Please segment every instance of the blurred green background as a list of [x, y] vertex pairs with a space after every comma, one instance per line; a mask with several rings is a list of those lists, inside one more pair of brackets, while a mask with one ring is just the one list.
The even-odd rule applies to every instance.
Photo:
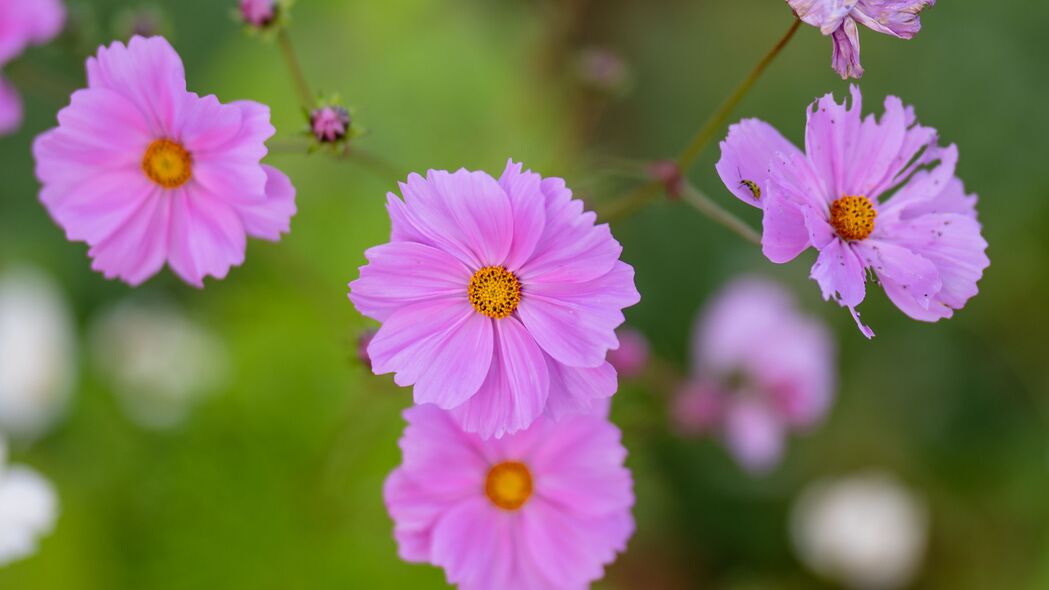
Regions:
[[[1049, 307], [1048, 112], [1049, 4], [952, 0], [925, 12], [922, 32], [908, 43], [861, 30], [867, 112], [892, 93], [915, 106], [920, 120], [960, 147], [959, 175], [976, 194], [992, 263], [975, 298], [955, 319], [931, 325], [908, 320], [874, 289], [862, 311], [879, 336], [867, 343], [844, 311], [823, 301], [807, 277], [810, 255], [778, 268], [748, 244], [683, 205], [662, 201], [612, 227], [636, 273], [643, 300], [626, 315], [667, 361], [684, 369], [691, 319], [709, 295], [741, 272], [760, 272], [788, 284], [808, 312], [827, 319], [840, 343], [840, 390], [826, 424], [792, 442], [784, 464], [767, 477], [747, 477], [714, 442], [681, 442], [668, 433], [657, 392], [624, 382], [612, 416], [623, 428], [636, 480], [638, 532], [600, 588], [798, 589], [832, 587], [808, 574], [793, 557], [787, 532], [787, 509], [808, 480], [870, 467], [892, 471], [927, 500], [932, 518], [929, 548], [915, 588], [1039, 590], [1049, 588]], [[46, 438], [12, 453], [54, 482], [62, 504], [58, 525], [35, 556], [0, 570], [0, 589], [153, 589], [441, 588], [440, 570], [399, 562], [381, 496], [382, 479], [399, 461], [400, 412], [411, 397], [385, 377], [374, 377], [356, 361], [356, 335], [368, 325], [344, 296], [367, 248], [388, 238], [384, 196], [395, 180], [350, 160], [282, 153], [267, 160], [289, 173], [297, 187], [299, 212], [282, 243], [251, 242], [245, 266], [198, 292], [164, 272], [136, 291], [138, 296], [173, 301], [224, 339], [233, 364], [228, 386], [201, 403], [180, 427], [158, 432], [130, 422], [92, 363], [87, 329], [99, 310], [133, 291], [90, 270], [84, 244], [68, 243], [37, 201], [29, 144], [64, 104], [51, 90], [55, 75], [82, 84], [82, 59], [94, 44], [115, 39], [122, 9], [157, 6], [169, 20], [172, 41], [186, 63], [190, 89], [227, 100], [249, 98], [270, 104], [281, 143], [305, 126], [276, 46], [244, 34], [230, 16], [233, 0], [71, 0], [77, 32], [48, 47], [33, 49], [10, 71], [29, 99], [27, 122], [19, 134], [0, 139], [0, 266], [30, 262], [56, 275], [70, 299], [82, 334], [78, 385], [66, 417]], [[407, 171], [464, 166], [499, 173], [509, 156], [546, 175], [561, 175], [596, 208], [631, 186], [608, 176], [610, 157], [648, 159], [672, 156], [791, 23], [791, 11], [781, 0], [549, 0], [398, 0], [394, 2], [298, 0], [290, 33], [315, 90], [341, 93], [369, 134], [358, 145]], [[800, 142], [807, 102], [828, 91], [843, 97], [847, 87], [830, 68], [830, 40], [805, 26], [732, 117], [759, 116]], [[588, 46], [621, 54], [631, 72], [629, 88], [605, 95], [581, 84], [575, 64]], [[700, 188], [756, 226], [756, 212], [732, 200], [712, 169], [718, 151], [712, 146], [690, 175]]]

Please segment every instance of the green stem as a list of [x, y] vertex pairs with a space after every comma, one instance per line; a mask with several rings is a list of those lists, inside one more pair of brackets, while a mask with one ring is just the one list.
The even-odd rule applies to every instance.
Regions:
[[[731, 115], [734, 110], [767, 68], [788, 44], [800, 26], [800, 19], [795, 19], [788, 31], [752, 70], [748, 76], [733, 92], [695, 134], [690, 142], [676, 160], [678, 168], [683, 177]], [[632, 214], [667, 190], [660, 181], [652, 181], [639, 187], [626, 196], [612, 203], [605, 208], [601, 218], [611, 221], [620, 220]], [[696, 194], [702, 196], [702, 204], [696, 199], [689, 200], [697, 209], [751, 241], [760, 242], [754, 239], [755, 233], [740, 220], [715, 204], [697, 190], [693, 189]]]
[[289, 37], [285, 29], [281, 29], [278, 33], [277, 37], [277, 41], [292, 78], [295, 87], [303, 107], [310, 109], [315, 108], [315, 99], [310, 89]]
[[687, 180], [683, 180], [680, 191], [681, 199], [702, 213], [746, 240], [757, 245], [761, 245], [761, 236], [747, 224], [712, 200]]
[[747, 77], [723, 103], [720, 107], [697, 132], [677, 160], [679, 167], [684, 174], [691, 166], [731, 115], [733, 111], [771, 63], [791, 40], [801, 23], [800, 19], [795, 19], [788, 31], [754, 68]]

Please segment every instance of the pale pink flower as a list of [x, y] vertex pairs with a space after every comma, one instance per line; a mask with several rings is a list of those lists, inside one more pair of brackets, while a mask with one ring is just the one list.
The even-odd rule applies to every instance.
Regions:
[[267, 152], [265, 141], [274, 134], [267, 106], [246, 100], [222, 105], [215, 96], [202, 97], [187, 91], [182, 61], [165, 39], [134, 37], [127, 46], [117, 41], [87, 61], [88, 88], [74, 92], [70, 105], [58, 113], [59, 126], [39, 136], [34, 145], [37, 175], [43, 184], [40, 199], [70, 240], [88, 242], [93, 269], [137, 286], [168, 264], [184, 281], [201, 288], [205, 276], [224, 278], [231, 267], [243, 263], [248, 236], [276, 241], [289, 229], [290, 218], [295, 212], [295, 191], [289, 179], [277, 169], [259, 164]]
[[935, 5], [935, 0], [787, 0], [787, 2], [802, 21], [820, 29], [823, 35], [831, 36], [833, 41], [832, 67], [844, 78], [860, 78], [864, 71], [860, 63], [860, 48], [857, 22], [877, 32], [903, 39], [911, 39], [922, 28], [919, 15], [926, 7]]
[[786, 263], [811, 246], [820, 252], [811, 272], [826, 299], [833, 299], [850, 310], [862, 332], [870, 339], [874, 332], [861, 323], [856, 308], [865, 298], [867, 276], [874, 277], [895, 305], [911, 318], [931, 322], [950, 317], [978, 292], [977, 283], [989, 263], [976, 212], [976, 196], [968, 194], [954, 172], [959, 153], [955, 145], [939, 146], [936, 130], [918, 125], [913, 109], [894, 96], [885, 99], [885, 114], [878, 120], [872, 114], [863, 119], [860, 90], [853, 86], [851, 107], [836, 103], [830, 94], [818, 100], [808, 112], [804, 154], [767, 123], [749, 118], [731, 127], [716, 168], [724, 183], [742, 201], [764, 210], [762, 244], [764, 254], [775, 263]]
[[618, 386], [615, 370], [605, 360], [608, 350], [619, 346], [614, 330], [625, 320], [621, 310], [639, 301], [631, 267], [619, 260], [621, 249], [606, 224], [595, 225], [596, 215], [586, 211], [560, 178], [544, 178], [511, 162], [498, 182], [483, 171], [430, 171], [426, 178], [413, 174], [400, 186], [404, 200], [390, 193], [387, 206], [392, 221], [391, 242], [366, 251], [369, 262], [351, 285], [350, 299], [361, 313], [383, 323], [367, 350], [376, 374], [395, 373], [396, 384], [414, 387], [415, 403], [432, 403], [452, 412], [464, 429], [490, 438], [523, 429], [544, 413], [556, 418], [568, 413], [592, 411], [594, 401], [612, 396]]
[[783, 453], [786, 435], [792, 430], [805, 430], [821, 422], [830, 405], [835, 387], [835, 348], [828, 332], [822, 324], [801, 314], [789, 294], [774, 283], [757, 278], [744, 278], [732, 282], [711, 302], [697, 320], [692, 341], [692, 373], [689, 381], [681, 386], [672, 405], [672, 418], [681, 433], [693, 435], [712, 434], [719, 437], [742, 466], [756, 472], [768, 470], [778, 463]]
[[632, 477], [624, 465], [626, 451], [621, 444], [619, 429], [599, 415], [574, 415], [555, 423], [543, 416], [527, 429], [502, 438], [485, 440], [461, 430], [449, 414], [431, 405], [412, 407], [404, 413], [409, 423], [401, 440], [403, 463], [387, 478], [383, 496], [395, 524], [394, 533], [402, 560], [433, 564], [444, 569], [448, 581], [464, 590], [577, 590], [602, 577], [604, 568], [623, 552], [634, 530]]
[[[0, 69], [16, 58], [29, 46], [47, 43], [59, 34], [65, 22], [66, 14], [65, 8], [60, 0], [0, 0]], [[21, 124], [23, 113], [22, 101], [14, 87], [0, 75], [0, 136], [16, 131]]]

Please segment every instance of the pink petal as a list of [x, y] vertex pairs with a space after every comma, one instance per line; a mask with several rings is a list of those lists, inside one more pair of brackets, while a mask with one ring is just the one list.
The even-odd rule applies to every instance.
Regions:
[[295, 200], [297, 192], [286, 174], [270, 166], [264, 164], [262, 168], [268, 177], [265, 189], [265, 201], [259, 202], [253, 199], [242, 202], [235, 202], [234, 206], [241, 218], [248, 236], [273, 241], [278, 241], [281, 235], [290, 231], [290, 220], [297, 211]]
[[44, 151], [37, 153], [37, 172], [43, 182], [60, 181], [63, 177], [80, 179], [103, 170], [118, 168], [132, 168], [141, 173], [142, 160], [147, 148], [154, 138], [149, 135], [148, 123], [139, 113], [133, 104], [122, 96], [110, 90], [79, 90], [73, 93], [70, 105], [58, 112], [59, 127], [37, 140]]
[[577, 367], [595, 367], [604, 363], [608, 349], [619, 346], [614, 331], [625, 320], [620, 309], [637, 303], [640, 297], [634, 285], [632, 267], [618, 261], [612, 271], [601, 277], [585, 283], [546, 283], [526, 284], [527, 288], [517, 312], [529, 331], [542, 348], [556, 360], [567, 365]]
[[185, 189], [165, 192], [165, 198], [171, 200], [171, 229], [169, 263], [173, 271], [189, 284], [203, 288], [203, 279], [209, 275], [219, 279], [225, 278], [230, 268], [243, 263], [246, 247], [246, 232], [239, 216], [233, 208], [219, 200]]
[[885, 99], [885, 114], [877, 121], [873, 115], [868, 115], [860, 125], [857, 134], [849, 139], [845, 151], [846, 167], [842, 188], [843, 194], [873, 197], [877, 188], [898, 174], [909, 162], [913, 154], [905, 159], [900, 156], [907, 133], [906, 115], [903, 105], [899, 98], [891, 96]]
[[174, 125], [186, 91], [185, 75], [181, 59], [177, 53], [163, 37], [146, 38], [134, 36], [126, 46], [118, 41], [106, 47], [100, 47], [97, 56], [87, 59], [88, 88], [106, 88], [121, 94], [133, 103], [147, 122], [152, 136], [171, 138], [176, 130]]
[[818, 282], [825, 300], [835, 298], [841, 306], [856, 307], [865, 297], [865, 280], [863, 264], [850, 245], [839, 239], [835, 239], [821, 251], [811, 270], [810, 277]]
[[412, 242], [393, 242], [366, 250], [365, 255], [370, 263], [360, 268], [360, 278], [350, 284], [351, 291], [350, 298], [361, 313], [379, 321], [384, 321], [397, 310], [413, 303], [436, 299], [460, 299], [466, 303], [466, 290], [472, 273], [455, 257], [435, 248]]
[[7, 0], [2, 5], [3, 16], [0, 20], [0, 67], [20, 54], [30, 45], [38, 45], [48, 42], [60, 33], [65, 21], [65, 8], [59, 0], [33, 0], [29, 1]]
[[117, 170], [97, 175], [74, 186], [62, 184], [43, 186], [40, 198], [57, 224], [64, 229], [67, 239], [85, 242], [95, 246], [105, 240], [124, 225], [141, 210], [145, 199], [164, 198], [163, 190], [140, 173]]
[[539, 281], [558, 282], [583, 282], [595, 279], [607, 273], [617, 262], [622, 251], [620, 244], [613, 238], [607, 224], [595, 225], [596, 213], [583, 211], [583, 203], [572, 198], [572, 192], [566, 188], [563, 180], [558, 178], [546, 178], [541, 184], [541, 188], [546, 197], [546, 222], [541, 239], [531, 258], [517, 274], [526, 283]]
[[492, 320], [475, 312], [465, 299], [449, 299], [445, 298], [419, 302], [400, 309], [388, 317], [369, 345], [368, 350], [375, 374], [395, 373], [394, 380], [400, 386], [414, 385], [414, 396], [416, 403], [433, 403], [444, 409], [450, 409], [460, 405], [476, 393], [484, 381], [492, 362], [494, 346]]
[[778, 186], [770, 185], [763, 198], [764, 210], [762, 224], [762, 252], [770, 261], [780, 264], [791, 261], [810, 245], [810, 235], [800, 206], [782, 196]]
[[874, 338], [875, 334], [870, 327], [862, 323], [860, 313], [853, 307], [847, 307], [858, 328], [865, 337], [869, 340]]
[[953, 144], [941, 150], [936, 150], [936, 156], [939, 160], [939, 164], [930, 170], [921, 170], [917, 172], [887, 200], [883, 207], [879, 209], [880, 219], [891, 219], [902, 215], [904, 210], [924, 202], [936, 200], [955, 179], [955, 171], [958, 158], [957, 147]]
[[859, 0], [852, 14], [855, 19], [865, 26], [881, 33], [904, 39], [910, 39], [921, 30], [921, 25], [919, 13], [927, 7], [935, 4], [935, 0]]
[[845, 102], [839, 104], [834, 101], [833, 95], [828, 94], [821, 98], [809, 109], [806, 130], [806, 153], [816, 173], [822, 180], [827, 189], [824, 194], [829, 203], [844, 195], [844, 182], [847, 165], [847, 144], [855, 138], [860, 126], [860, 115], [862, 111], [862, 97], [858, 87], [851, 85], [852, 107], [847, 107]]
[[549, 430], [543, 442], [527, 458], [532, 469], [543, 476], [536, 481], [535, 494], [550, 504], [578, 517], [598, 517], [616, 512], [628, 512], [634, 503], [633, 487], [631, 474], [623, 465], [627, 454], [621, 443], [621, 431], [608, 421], [597, 417], [583, 415], [569, 417], [558, 427]]
[[860, 63], [860, 48], [859, 35], [856, 23], [852, 18], [846, 18], [841, 27], [835, 31], [832, 36], [833, 43], [832, 64], [833, 69], [844, 79], [853, 78], [860, 79], [865, 71]]
[[513, 235], [513, 214], [508, 196], [493, 178], [483, 172], [473, 172], [462, 169], [452, 174], [444, 171], [430, 171], [426, 179], [413, 174], [401, 187], [407, 206], [403, 210], [412, 226], [423, 233], [428, 240], [457, 257], [472, 268], [503, 264], [509, 251]]
[[[951, 213], [961, 215], [975, 219], [977, 198], [975, 194], [967, 193], [961, 180], [957, 178], [951, 178], [947, 183], [943, 190], [933, 198], [916, 202], [900, 207], [899, 216], [904, 220], [914, 219], [924, 215]], [[928, 174], [924, 170], [915, 175], [915, 182], [919, 181], [921, 175]]]
[[757, 473], [766, 472], [780, 462], [783, 453], [785, 433], [782, 425], [772, 411], [761, 403], [748, 399], [744, 399], [731, 404], [728, 408], [725, 427], [725, 442], [730, 451], [743, 467], [749, 471]]
[[522, 172], [522, 164], [514, 164], [511, 159], [499, 180], [500, 185], [509, 197], [514, 219], [513, 241], [504, 265], [512, 271], [516, 270], [531, 257], [542, 235], [545, 224], [545, 204], [546, 198], [540, 187], [542, 177], [532, 171]]
[[186, 93], [183, 98], [184, 102], [178, 113], [178, 118], [175, 122], [176, 131], [173, 138], [181, 143], [199, 159], [200, 155], [221, 147], [238, 135], [242, 125], [242, 111], [237, 105], [224, 105], [213, 95], [201, 97], [194, 93]]
[[617, 373], [613, 366], [607, 362], [596, 367], [589, 368], [571, 367], [562, 364], [546, 356], [550, 375], [550, 389], [545, 412], [554, 420], [560, 420], [573, 414], [598, 414], [606, 408], [601, 402], [610, 398], [615, 394], [618, 386]]
[[[485, 441], [473, 434], [464, 432], [450, 413], [431, 404], [409, 406], [403, 413], [408, 424], [400, 441], [400, 447], [403, 453], [403, 465], [414, 473], [440, 472], [446, 476], [435, 478], [433, 482], [434, 489], [451, 490], [457, 486], [476, 492], [491, 464], [504, 459], [492, 451], [493, 441]], [[432, 444], [439, 440], [443, 444]]]
[[21, 98], [15, 88], [4, 78], [0, 75], [0, 135], [5, 135], [14, 132], [20, 127], [23, 117], [23, 110]]
[[798, 17], [807, 24], [820, 28], [823, 35], [829, 35], [840, 27], [843, 21], [848, 15], [858, 0], [786, 0]]
[[748, 365], [747, 361], [765, 344], [767, 336], [783, 321], [789, 321], [797, 315], [792, 296], [777, 284], [764, 279], [749, 277], [744, 277], [735, 280], [723, 289], [707, 306], [695, 323], [691, 348], [693, 354], [691, 366], [694, 374], [699, 375], [705, 373], [728, 374]]
[[769, 189], [777, 189], [781, 196], [799, 205], [807, 206], [825, 215], [829, 212], [829, 205], [834, 199], [831, 194], [829, 185], [819, 175], [807, 157], [799, 153], [791, 155], [778, 153], [772, 158], [770, 176]]
[[472, 589], [505, 588], [511, 583], [515, 565], [515, 549], [512, 537], [514, 522], [510, 514], [501, 513], [482, 496], [462, 502], [442, 516], [434, 529], [432, 539], [432, 563], [444, 568], [449, 583]]
[[234, 105], [223, 105], [212, 96], [201, 98], [188, 94], [184, 108], [186, 120], [182, 125], [182, 143], [193, 155], [192, 182], [218, 198], [226, 201], [252, 199], [260, 201], [264, 199], [267, 175], [258, 162], [267, 150], [261, 142], [239, 143], [236, 139], [242, 128], [242, 110]]
[[516, 318], [511, 316], [494, 322], [496, 349], [487, 378], [475, 395], [451, 412], [465, 431], [476, 433], [483, 438], [499, 437], [528, 427], [542, 413], [547, 402], [550, 380], [544, 355], [530, 334]]
[[943, 286], [935, 265], [928, 260], [906, 248], [885, 240], [871, 238], [857, 243], [853, 247], [857, 255], [864, 261], [864, 265], [874, 271], [892, 301], [902, 310], [909, 315], [927, 315], [930, 311], [930, 303]]
[[632, 519], [627, 515], [616, 514], [596, 519], [583, 519], [547, 502], [537, 500], [521, 513], [521, 536], [522, 550], [528, 554], [545, 581], [553, 588], [580, 588], [604, 576], [604, 565], [613, 561], [617, 550], [625, 548], [626, 541], [632, 533]]
[[[964, 308], [965, 303], [978, 292], [977, 283], [990, 263], [986, 255], [987, 241], [981, 236], [981, 227], [975, 218], [966, 214], [946, 213], [923, 215], [901, 223], [892, 228], [893, 242], [934, 265], [942, 287], [933, 297], [928, 309], [918, 308], [904, 309], [905, 313], [918, 320], [933, 321], [953, 316], [953, 310]], [[886, 291], [895, 302], [908, 300], [899, 292], [898, 281], [892, 281], [892, 285], [886, 284]]]
[[438, 243], [427, 238], [427, 229], [418, 227], [413, 223], [411, 214], [406, 203], [393, 193], [387, 193], [387, 203], [386, 207], [391, 221], [391, 242], [397, 242], [402, 241], [419, 243], [439, 248]]
[[155, 190], [142, 200], [138, 210], [104, 239], [90, 248], [88, 254], [92, 259], [92, 269], [103, 273], [107, 279], [118, 278], [132, 286], [137, 286], [160, 270], [168, 253], [169, 221], [171, 205], [169, 196]]
[[744, 180], [756, 183], [762, 192], [766, 191], [773, 158], [778, 153], [787, 158], [801, 155], [799, 150], [770, 125], [757, 119], [745, 119], [729, 128], [728, 136], [721, 143], [721, 157], [716, 165], [716, 169], [725, 185], [737, 198], [755, 207], [762, 207], [760, 198], [755, 196]]

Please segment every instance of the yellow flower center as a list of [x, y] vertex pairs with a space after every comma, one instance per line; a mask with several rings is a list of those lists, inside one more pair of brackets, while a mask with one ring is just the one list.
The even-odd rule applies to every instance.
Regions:
[[485, 485], [485, 492], [489, 499], [498, 507], [505, 510], [516, 510], [522, 507], [528, 500], [532, 493], [532, 476], [527, 466], [520, 462], [508, 461], [493, 466], [488, 473]]
[[845, 240], [862, 240], [868, 237], [874, 230], [874, 220], [877, 214], [871, 200], [863, 196], [843, 196], [832, 203], [830, 211], [830, 223], [841, 238]]
[[160, 139], [152, 142], [146, 150], [142, 163], [142, 169], [149, 178], [160, 186], [171, 189], [176, 188], [184, 184], [192, 177], [192, 156], [180, 143], [166, 139]]
[[515, 275], [501, 266], [491, 266], [482, 268], [475, 273], [469, 282], [468, 291], [468, 297], [475, 310], [482, 314], [495, 319], [504, 318], [512, 314], [521, 301], [521, 285]]

